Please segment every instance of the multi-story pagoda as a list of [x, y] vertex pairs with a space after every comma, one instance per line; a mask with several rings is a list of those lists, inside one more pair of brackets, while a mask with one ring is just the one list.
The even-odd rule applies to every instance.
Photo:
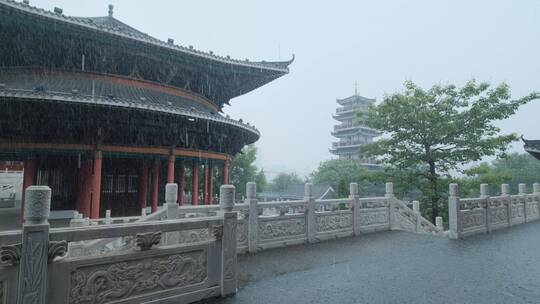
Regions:
[[344, 99], [337, 99], [337, 103], [341, 106], [336, 109], [336, 113], [332, 117], [341, 123], [334, 126], [334, 130], [331, 134], [339, 140], [333, 143], [330, 152], [336, 155], [341, 159], [352, 160], [359, 160], [367, 166], [371, 166], [376, 163], [371, 159], [359, 159], [359, 147], [373, 142], [373, 138], [379, 136], [380, 132], [364, 125], [359, 117], [359, 113], [367, 113], [368, 107], [374, 103], [376, 99], [371, 99], [359, 96], [356, 89], [354, 95]]
[[[192, 204], [210, 203], [215, 192], [214, 181], [218, 178], [227, 184], [229, 160], [246, 145], [257, 141], [260, 134], [252, 125], [220, 115], [222, 108], [233, 98], [251, 91], [288, 73], [290, 62], [254, 62], [223, 57], [174, 44], [173, 40], [161, 41], [137, 30], [114, 18], [112, 4], [106, 17], [87, 18], [66, 16], [60, 8], [49, 11], [33, 7], [28, 1], [0, 0], [0, 161], [24, 161], [24, 188], [34, 184], [45, 184], [52, 188], [52, 210], [76, 210], [88, 217], [96, 218], [104, 215], [106, 210], [111, 210], [113, 216], [139, 214], [148, 204], [154, 212], [163, 200], [165, 183], [178, 182], [181, 193], [190, 191]], [[179, 203], [183, 204], [184, 196], [179, 194]]]

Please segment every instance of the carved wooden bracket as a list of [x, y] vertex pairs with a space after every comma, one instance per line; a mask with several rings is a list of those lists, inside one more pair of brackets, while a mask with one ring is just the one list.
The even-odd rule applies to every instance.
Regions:
[[214, 225], [216, 226], [212, 226], [212, 232], [216, 240], [221, 240], [223, 235], [223, 226], [221, 225]]
[[153, 245], [159, 245], [161, 241], [161, 232], [157, 232], [153, 233], [151, 232], [149, 233], [137, 234], [135, 238], [136, 238], [136, 245], [143, 251], [149, 250], [151, 249]]
[[21, 257], [22, 249], [22, 243], [19, 243], [11, 245], [0, 246], [0, 262], [11, 265], [18, 265], [20, 261]]
[[54, 241], [50, 241], [48, 247], [48, 261], [49, 263], [53, 261], [56, 257], [63, 257], [67, 254], [68, 248], [68, 242], [66, 241], [60, 241], [56, 242]]

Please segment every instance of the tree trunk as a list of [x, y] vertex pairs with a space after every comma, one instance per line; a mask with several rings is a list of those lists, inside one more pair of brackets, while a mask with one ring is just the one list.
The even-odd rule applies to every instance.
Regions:
[[430, 172], [429, 177], [430, 185], [431, 183], [432, 193], [430, 194], [430, 198], [432, 206], [432, 215], [431, 217], [432, 223], [435, 223], [436, 218], [438, 215], [438, 204], [440, 197], [439, 193], [438, 192], [438, 178], [436, 172], [435, 164], [434, 161], [429, 161]]

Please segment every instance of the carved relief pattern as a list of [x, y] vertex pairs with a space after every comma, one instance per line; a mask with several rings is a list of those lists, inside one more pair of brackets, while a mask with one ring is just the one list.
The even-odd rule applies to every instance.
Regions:
[[421, 218], [420, 221], [419, 233], [423, 233], [434, 234], [440, 233], [441, 231], [429, 221], [423, 218]]
[[476, 210], [472, 211], [467, 211], [463, 213], [463, 229], [486, 225], [485, 224], [485, 214], [484, 210]]
[[237, 221], [231, 221], [225, 218], [226, 224], [225, 222], [223, 232], [224, 238], [223, 236], [224, 244], [223, 242], [224, 254], [225, 257], [223, 262], [224, 264], [224, 280], [231, 280], [235, 279], [236, 263], [236, 244], [229, 244], [226, 242], [231, 241], [234, 243], [236, 239]]
[[297, 218], [295, 219], [291, 219], [268, 221], [263, 221], [259, 222], [259, 235], [260, 239], [265, 240], [276, 238], [296, 236], [301, 235], [306, 233], [306, 226], [305, 219], [301, 218]]
[[22, 249], [22, 245], [23, 244], [19, 243], [18, 244], [10, 245], [0, 246], [0, 262], [11, 265], [18, 265], [20, 261]]
[[147, 233], [137, 234], [136, 237], [136, 244], [142, 251], [149, 250], [154, 245], [159, 245], [161, 241], [161, 232], [156, 232], [154, 233]]
[[539, 217], [538, 208], [538, 202], [529, 202], [527, 205], [527, 215], [528, 219], [534, 219]]
[[48, 261], [50, 262], [54, 261], [55, 258], [65, 256], [67, 253], [68, 248], [68, 244], [67, 241], [61, 241], [57, 242], [49, 242], [48, 251]]
[[507, 223], [507, 211], [505, 207], [498, 207], [489, 210], [490, 214], [490, 222], [494, 224]]
[[247, 246], [248, 240], [248, 226], [246, 222], [245, 221], [243, 222], [238, 222], [237, 227], [237, 231], [236, 235], [237, 239], [237, 246]]
[[69, 303], [101, 304], [117, 300], [124, 300], [130, 297], [163, 290], [196, 284], [204, 281], [207, 275], [206, 251], [201, 250], [159, 258], [153, 258], [130, 262], [125, 262], [85, 268], [76, 270], [71, 273], [71, 286]]
[[416, 232], [416, 220], [417, 216], [413, 211], [408, 208], [404, 208], [397, 205], [394, 209], [394, 213], [395, 221], [394, 225], [406, 231]]
[[19, 293], [22, 295], [23, 303], [39, 303], [41, 296], [47, 291], [44, 290], [43, 277], [44, 263], [47, 263], [46, 257], [46, 244], [48, 240], [44, 239], [45, 233], [41, 232], [37, 232], [33, 233], [28, 233], [25, 245], [25, 250], [30, 250], [22, 258], [21, 263], [24, 263], [22, 268], [23, 274], [18, 274], [23, 276], [22, 283], [22, 291]]
[[522, 203], [518, 203], [520, 204], [514, 204], [511, 206], [512, 214], [512, 218], [524, 218], [524, 208]]
[[387, 210], [383, 210], [381, 211], [376, 211], [360, 212], [359, 217], [360, 215], [360, 221], [361, 225], [365, 226], [383, 224], [387, 224], [388, 222], [388, 212]]
[[[210, 239], [210, 233], [208, 228], [201, 228], [203, 229], [187, 230], [178, 232], [178, 243], [182, 244], [186, 244], [198, 242], [205, 241]], [[212, 236], [214, 236], [213, 233]]]
[[339, 215], [317, 215], [316, 220], [316, 226], [318, 232], [330, 231], [346, 229], [352, 227], [352, 214], [341, 214]]

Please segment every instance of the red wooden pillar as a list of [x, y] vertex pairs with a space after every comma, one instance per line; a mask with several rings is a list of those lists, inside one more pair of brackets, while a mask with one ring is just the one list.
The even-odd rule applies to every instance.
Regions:
[[209, 196], [209, 166], [207, 162], [204, 166], [204, 204], [208, 205], [210, 203]]
[[79, 174], [80, 179], [79, 184], [79, 191], [77, 197], [77, 211], [81, 214], [86, 218], [91, 216], [90, 212], [91, 208], [92, 190], [92, 171], [93, 169], [92, 162], [87, 161], [82, 163]]
[[167, 179], [167, 183], [174, 183], [175, 162], [175, 156], [176, 155], [172, 154], [169, 156], [168, 167], [168, 172]]
[[209, 183], [208, 192], [209, 200], [209, 204], [212, 204], [213, 202], [213, 178], [214, 174], [213, 165], [211, 164], [209, 164]]
[[92, 188], [91, 214], [91, 219], [98, 219], [100, 215], [100, 206], [101, 186], [102, 164], [102, 151], [96, 151], [95, 156], [93, 169]]
[[139, 195], [138, 199], [139, 201], [139, 205], [141, 209], [146, 208], [147, 204], [148, 186], [148, 177], [149, 169], [147, 165], [143, 161], [141, 170], [141, 174], [139, 180]]
[[223, 184], [229, 184], [229, 162], [227, 159], [224, 163], [223, 170]]
[[21, 224], [24, 220], [24, 216], [25, 196], [25, 191], [28, 187], [33, 185], [36, 172], [36, 160], [33, 158], [29, 158], [25, 160], [24, 165], [23, 182], [23, 186], [21, 198], [21, 203], [20, 220]]
[[194, 161], [192, 167], [192, 205], [198, 205], [198, 201], [199, 183], [199, 165], [198, 161]]
[[151, 208], [151, 212], [154, 213], [157, 211], [158, 205], [159, 180], [160, 162], [161, 161], [157, 160], [154, 164], [152, 178], [152, 195]]
[[185, 176], [185, 171], [184, 164], [182, 163], [180, 163], [178, 170], [178, 203], [180, 206], [184, 204], [184, 196], [185, 180], [184, 182]]

